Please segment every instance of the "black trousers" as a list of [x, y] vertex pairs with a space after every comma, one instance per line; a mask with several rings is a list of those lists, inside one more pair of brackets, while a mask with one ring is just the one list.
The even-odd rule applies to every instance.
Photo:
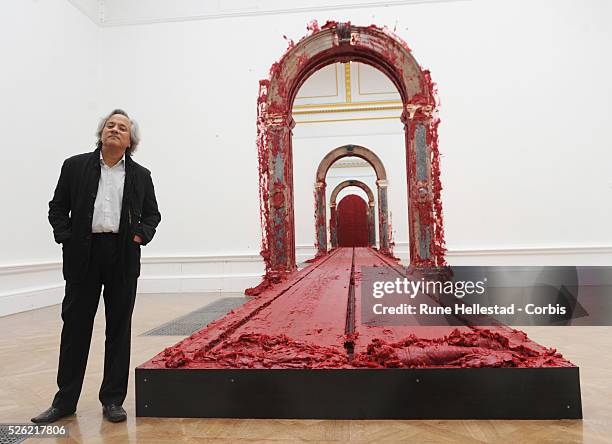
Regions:
[[131, 332], [131, 320], [135, 301], [137, 278], [125, 278], [123, 272], [117, 269], [118, 256], [120, 248], [118, 234], [93, 234], [92, 238], [91, 253], [87, 275], [82, 281], [66, 283], [65, 295], [62, 304], [62, 317], [63, 323], [57, 379], [59, 389], [53, 401], [54, 406], [66, 411], [75, 411], [81, 391], [87, 363], [95, 315], [98, 307], [102, 285], [106, 318], [104, 368], [104, 375], [99, 394], [102, 405], [113, 404], [121, 405], [126, 397], [129, 372]]

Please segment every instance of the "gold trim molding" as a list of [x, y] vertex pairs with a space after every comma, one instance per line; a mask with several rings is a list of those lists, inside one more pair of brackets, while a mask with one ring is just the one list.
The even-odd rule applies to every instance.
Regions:
[[355, 107], [355, 109], [359, 109], [360, 106], [388, 105], [401, 105], [404, 103], [400, 100], [381, 100], [377, 101], [355, 102], [348, 103], [344, 102], [336, 103], [308, 104], [300, 105], [295, 105], [292, 109], [306, 109], [319, 108], [342, 107]]
[[400, 110], [404, 108], [401, 106], [389, 106], [387, 107], [368, 107], [354, 108], [332, 109], [313, 110], [303, 111], [294, 111], [292, 115], [304, 115], [324, 113], [331, 113], [354, 112], [358, 112], [377, 111]]
[[380, 120], [384, 120], [395, 119], [400, 120], [400, 116], [386, 116], [382, 117], [367, 117], [357, 118], [335, 119], [309, 120], [299, 121], [294, 122], [297, 124], [321, 123], [334, 122], [360, 121]]
[[351, 80], [351, 67], [350, 62], [346, 62], [345, 64], [344, 62], [345, 82], [345, 93], [346, 103], [351, 103], [352, 101]]

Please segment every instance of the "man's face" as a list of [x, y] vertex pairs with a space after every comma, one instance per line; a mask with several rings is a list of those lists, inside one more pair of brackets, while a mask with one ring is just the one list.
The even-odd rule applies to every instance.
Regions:
[[108, 147], [119, 148], [124, 150], [130, 146], [130, 137], [131, 125], [129, 120], [126, 116], [119, 114], [113, 114], [106, 122], [102, 131], [101, 140], [103, 145]]

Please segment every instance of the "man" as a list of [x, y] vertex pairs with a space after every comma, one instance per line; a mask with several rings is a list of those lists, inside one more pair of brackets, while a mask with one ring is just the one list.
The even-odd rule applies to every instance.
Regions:
[[63, 272], [66, 283], [61, 315], [63, 320], [57, 382], [59, 389], [50, 408], [31, 420], [36, 423], [50, 423], [75, 412], [85, 373], [94, 320], [103, 286], [106, 326], [104, 373], [99, 395], [103, 408], [103, 416], [110, 422], [124, 421], [127, 417], [122, 405], [126, 396], [129, 372], [130, 353], [131, 319], [135, 300], [137, 281], [140, 271], [140, 247], [150, 242], [161, 219], [158, 209], [150, 171], [133, 161], [131, 157], [139, 142], [138, 125], [122, 110], [116, 109], [101, 121], [97, 131], [98, 143], [95, 152], [73, 156], [64, 162], [53, 198], [49, 204], [49, 218], [56, 242], [62, 244], [63, 256]]

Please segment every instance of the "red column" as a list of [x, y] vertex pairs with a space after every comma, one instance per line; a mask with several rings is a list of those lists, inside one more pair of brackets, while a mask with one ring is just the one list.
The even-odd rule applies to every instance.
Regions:
[[[437, 150], [437, 137], [436, 130], [438, 121], [432, 115], [432, 109], [431, 105], [413, 104], [409, 104], [401, 117], [405, 125], [407, 153], [408, 189], [410, 248], [410, 264], [419, 267], [434, 267], [443, 263], [443, 251], [441, 256], [436, 242], [441, 242], [435, 235], [436, 216], [441, 210], [434, 207], [433, 183], [439, 184], [439, 177], [432, 176], [432, 158]], [[431, 148], [435, 144], [435, 150]]]
[[337, 217], [336, 204], [330, 204], [330, 228], [331, 248], [338, 248], [337, 229]]
[[323, 181], [315, 183], [315, 228], [316, 238], [317, 256], [327, 253], [326, 213], [326, 183]]
[[270, 275], [281, 274], [293, 271], [296, 267], [295, 256], [295, 241], [292, 160], [292, 129], [295, 124], [290, 115], [274, 115], [267, 116], [268, 122], [266, 138], [269, 155], [268, 161], [269, 189], [269, 197], [268, 201], [269, 211], [268, 241]]
[[369, 239], [369, 245], [374, 248], [376, 245], [375, 213], [374, 202], [368, 202], [368, 217]]
[[376, 182], [378, 191], [379, 213], [379, 240], [381, 253], [385, 254], [389, 254], [389, 227], [387, 218], [388, 212], [387, 189], [388, 184], [387, 180], [377, 180]]

